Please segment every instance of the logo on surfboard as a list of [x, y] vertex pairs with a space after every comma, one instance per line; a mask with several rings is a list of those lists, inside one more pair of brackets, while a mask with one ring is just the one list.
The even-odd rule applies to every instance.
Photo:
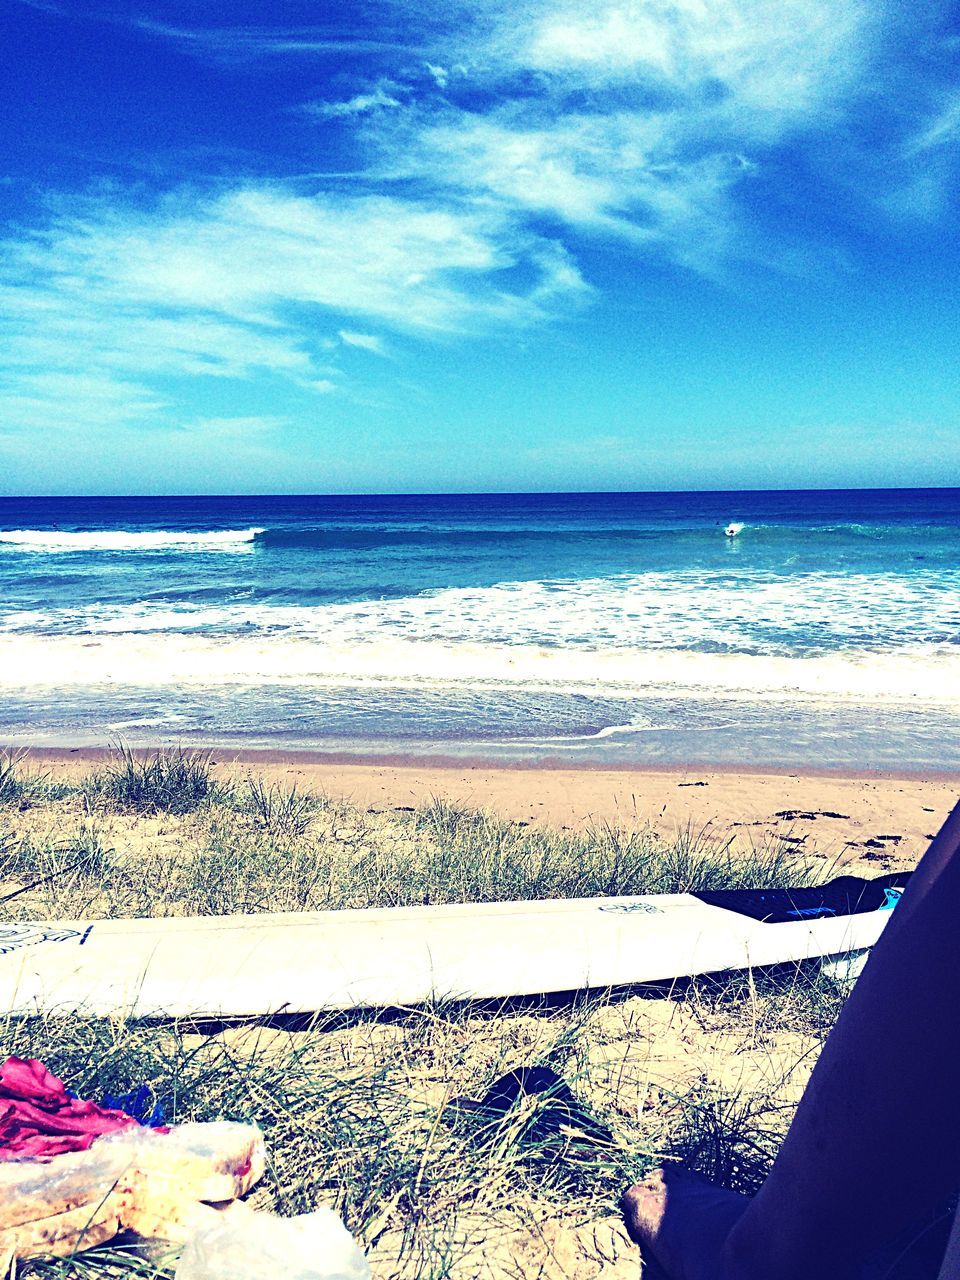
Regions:
[[59, 942], [76, 941], [78, 945], [83, 945], [94, 926], [90, 925], [83, 929], [75, 929], [32, 923], [12, 923], [0, 926], [0, 955], [45, 942]]

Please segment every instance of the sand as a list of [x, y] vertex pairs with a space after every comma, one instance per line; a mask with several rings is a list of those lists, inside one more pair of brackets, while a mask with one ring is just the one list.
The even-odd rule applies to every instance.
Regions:
[[[396, 762], [344, 760], [305, 752], [215, 750], [214, 757], [222, 774], [257, 774], [269, 782], [344, 797], [371, 811], [413, 809], [440, 798], [464, 807], [487, 810], [510, 821], [576, 830], [606, 824], [624, 828], [651, 827], [668, 836], [688, 826], [760, 845], [778, 837], [819, 858], [859, 864], [865, 874], [915, 863], [960, 793], [960, 777], [948, 775], [900, 776], [803, 772], [747, 771], [713, 768], [642, 769], [554, 768], [407, 761]], [[76, 777], [90, 769], [105, 753], [92, 749], [49, 748], [30, 752], [35, 763], [55, 776]]]

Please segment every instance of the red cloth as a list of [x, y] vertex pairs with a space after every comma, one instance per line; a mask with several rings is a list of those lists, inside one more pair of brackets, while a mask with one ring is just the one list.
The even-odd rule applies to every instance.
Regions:
[[138, 1123], [123, 1112], [103, 1108], [92, 1102], [73, 1098], [67, 1093], [62, 1081], [56, 1077], [38, 1060], [10, 1056], [0, 1067], [0, 1161], [24, 1159], [46, 1159], [68, 1151], [86, 1150], [100, 1136]]

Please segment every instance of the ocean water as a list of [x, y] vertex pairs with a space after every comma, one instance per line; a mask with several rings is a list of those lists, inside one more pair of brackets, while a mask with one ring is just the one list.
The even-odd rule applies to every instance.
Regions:
[[683, 762], [954, 770], [960, 762], [960, 489], [762, 493], [92, 499], [0, 499], [0, 739], [13, 743], [193, 742], [312, 747], [341, 752], [620, 763]]

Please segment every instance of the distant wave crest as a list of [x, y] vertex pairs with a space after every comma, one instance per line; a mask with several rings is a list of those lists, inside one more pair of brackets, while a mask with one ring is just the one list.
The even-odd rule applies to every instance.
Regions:
[[264, 531], [257, 527], [238, 530], [138, 530], [102, 530], [80, 531], [25, 529], [0, 531], [0, 543], [21, 550], [47, 553], [74, 551], [143, 551], [172, 550], [225, 551], [251, 548], [256, 537]]
[[390, 527], [374, 525], [369, 527], [346, 526], [282, 527], [266, 528], [258, 532], [256, 540], [259, 545], [276, 549], [364, 550], [385, 547], [447, 547], [452, 544], [483, 548], [512, 542], [552, 544], [567, 537], [582, 543], [593, 541], [638, 541], [658, 536], [655, 531], [645, 530], [592, 529], [480, 528], [467, 526], [446, 528], [422, 527]]
[[[69, 552], [250, 551], [257, 547], [274, 551], [371, 551], [381, 548], [476, 548], [570, 544], [638, 545], [669, 540], [692, 549], [712, 545], [725, 528], [720, 522], [677, 528], [596, 526], [549, 527], [401, 526], [388, 525], [256, 526], [239, 529], [46, 529], [24, 528], [0, 531], [0, 547], [40, 553]], [[790, 526], [751, 524], [751, 536], [768, 544], [790, 543], [800, 533], [806, 538], [883, 540], [889, 534], [905, 535], [936, 543], [952, 533], [938, 528], [843, 525]]]
[[955, 539], [955, 531], [936, 526], [843, 524], [773, 524], [714, 521], [699, 524], [635, 526], [564, 524], [549, 527], [494, 525], [485, 527], [471, 524], [443, 526], [429, 525], [298, 525], [269, 527], [256, 531], [256, 545], [275, 550], [365, 551], [386, 547], [474, 548], [479, 549], [512, 545], [530, 546], [568, 544], [582, 547], [597, 543], [613, 546], [671, 542], [692, 549], [713, 544], [722, 533], [734, 536], [749, 527], [752, 539], [770, 547], [791, 545], [798, 539], [831, 542], [835, 540], [881, 542], [890, 537], [908, 537], [931, 543]]

